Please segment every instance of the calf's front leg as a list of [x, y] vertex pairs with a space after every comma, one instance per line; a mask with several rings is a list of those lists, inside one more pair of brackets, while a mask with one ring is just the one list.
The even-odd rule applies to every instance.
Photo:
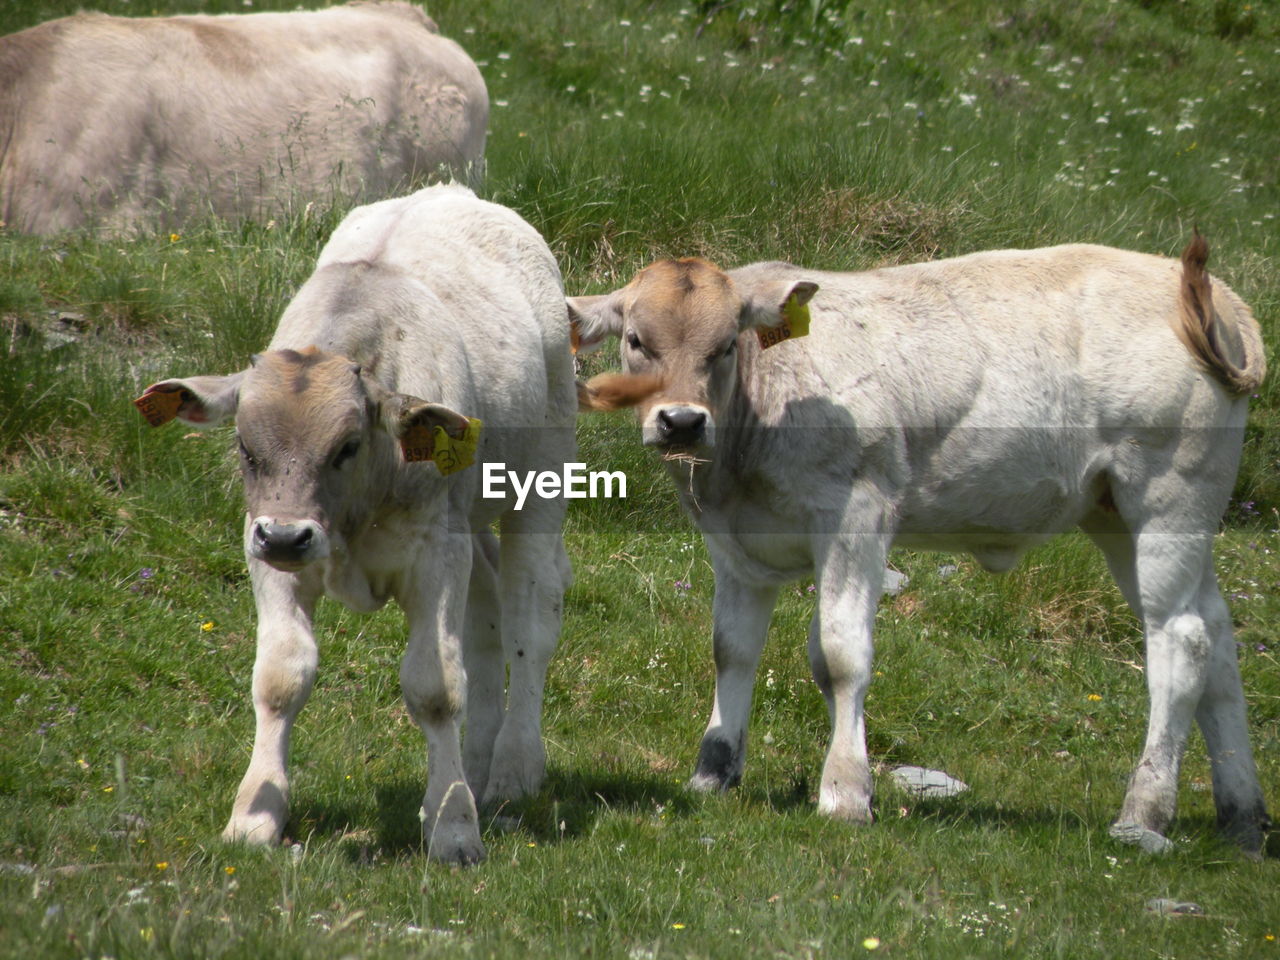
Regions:
[[287, 761], [292, 725], [311, 692], [317, 669], [317, 649], [312, 630], [312, 614], [321, 589], [315, 572], [283, 573], [254, 558], [248, 560], [257, 611], [257, 646], [252, 685], [256, 724], [251, 758], [236, 795], [231, 816], [223, 832], [224, 839], [266, 845], [279, 843], [288, 813], [289, 787]]
[[462, 638], [471, 565], [471, 537], [455, 533], [431, 553], [433, 563], [417, 567], [409, 581], [409, 595], [399, 599], [409, 621], [409, 640], [399, 673], [407, 711], [424, 734], [427, 750], [427, 785], [420, 814], [429, 857], [446, 863], [473, 864], [485, 859], [473, 794], [465, 778], [461, 749], [460, 720], [465, 698], [465, 673], [462, 657]]
[[872, 628], [882, 585], [888, 540], [875, 535], [858, 534], [831, 539], [820, 553], [817, 568], [818, 607], [810, 630], [809, 653], [814, 679], [826, 698], [832, 729], [831, 740], [823, 769], [818, 804], [819, 812], [837, 819], [871, 823], [873, 787], [866, 749], [864, 703], [872, 672], [873, 649]]
[[715, 566], [716, 583], [713, 604], [713, 641], [716, 672], [716, 685], [711, 717], [701, 742], [697, 764], [689, 787], [702, 792], [728, 789], [740, 781], [745, 764], [747, 732], [755, 677], [773, 609], [778, 595], [778, 587], [747, 584], [734, 574], [727, 563], [717, 562]]

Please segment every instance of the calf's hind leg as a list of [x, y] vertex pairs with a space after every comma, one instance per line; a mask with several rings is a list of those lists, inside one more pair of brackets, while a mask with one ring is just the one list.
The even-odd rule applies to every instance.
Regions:
[[[1142, 756], [1130, 779], [1121, 812], [1111, 830], [1112, 837], [1159, 853], [1172, 847], [1164, 835], [1175, 814], [1179, 771], [1193, 716], [1199, 720], [1214, 767], [1215, 797], [1223, 825], [1248, 849], [1260, 846], [1265, 813], [1245, 729], [1243, 698], [1229, 622], [1212, 570], [1212, 535], [1179, 532], [1145, 530], [1132, 538], [1128, 547], [1096, 536], [1118, 574], [1117, 578], [1143, 622], [1146, 644], [1146, 673], [1150, 702], [1147, 734]], [[1121, 560], [1126, 552], [1132, 557], [1132, 575], [1126, 575]]]
[[469, 786], [476, 798], [484, 796], [491, 766], [495, 742], [503, 721], [506, 673], [501, 636], [501, 614], [497, 584], [499, 544], [490, 530], [474, 535], [471, 576], [467, 599], [467, 616], [464, 639], [464, 661], [467, 678], [467, 692], [463, 746], [463, 764]]
[[1196, 710], [1196, 717], [1204, 738], [1211, 768], [1218, 826], [1225, 835], [1238, 843], [1245, 853], [1254, 856], [1260, 855], [1266, 830], [1271, 827], [1248, 738], [1246, 709], [1229, 613], [1211, 569], [1207, 573], [1200, 594], [1200, 605], [1209, 633], [1211, 645], [1205, 686]]
[[565, 502], [546, 500], [504, 517], [501, 524], [499, 578], [501, 594], [502, 641], [509, 672], [506, 708], [494, 745], [484, 802], [513, 799], [538, 791], [544, 778], [546, 758], [541, 732], [542, 708], [547, 669], [558, 642], [563, 614], [563, 597], [571, 578], [571, 567], [560, 532]]

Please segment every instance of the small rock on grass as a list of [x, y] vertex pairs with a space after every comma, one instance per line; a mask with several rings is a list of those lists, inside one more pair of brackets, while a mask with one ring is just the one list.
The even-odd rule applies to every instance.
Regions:
[[902, 592], [911, 580], [908, 576], [898, 571], [888, 568], [884, 570], [883, 593], [888, 596], [896, 596]]
[[942, 797], [952, 797], [969, 789], [967, 784], [941, 771], [932, 770], [916, 766], [899, 766], [890, 771], [890, 776], [901, 789], [915, 796], [931, 798]]
[[1204, 912], [1201, 906], [1193, 902], [1178, 901], [1170, 898], [1154, 898], [1147, 901], [1145, 905], [1147, 911], [1162, 916], [1202, 916]]

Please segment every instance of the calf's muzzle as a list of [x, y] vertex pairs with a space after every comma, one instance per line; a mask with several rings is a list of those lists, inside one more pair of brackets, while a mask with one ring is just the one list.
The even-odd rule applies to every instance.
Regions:
[[707, 444], [709, 417], [705, 409], [697, 406], [673, 404], [659, 407], [652, 416], [653, 438], [649, 445], [663, 447], [697, 447]]
[[308, 520], [282, 522], [273, 518], [259, 517], [252, 522], [249, 535], [249, 550], [254, 557], [282, 570], [297, 570], [328, 555], [328, 538], [321, 526], [314, 521]]

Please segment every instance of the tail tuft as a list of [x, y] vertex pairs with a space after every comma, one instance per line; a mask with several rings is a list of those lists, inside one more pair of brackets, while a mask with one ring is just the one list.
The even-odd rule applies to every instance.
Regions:
[[1202, 367], [1235, 394], [1250, 394], [1259, 386], [1265, 374], [1265, 357], [1257, 323], [1242, 302], [1230, 295], [1235, 315], [1225, 318], [1215, 309], [1212, 283], [1206, 268], [1209, 251], [1207, 242], [1197, 228], [1181, 257], [1182, 273], [1179, 302], [1180, 316], [1174, 330], [1183, 344]]
[[637, 405], [660, 390], [662, 386], [661, 379], [653, 376], [616, 373], [603, 373], [586, 382], [577, 381], [579, 411], [612, 411]]

